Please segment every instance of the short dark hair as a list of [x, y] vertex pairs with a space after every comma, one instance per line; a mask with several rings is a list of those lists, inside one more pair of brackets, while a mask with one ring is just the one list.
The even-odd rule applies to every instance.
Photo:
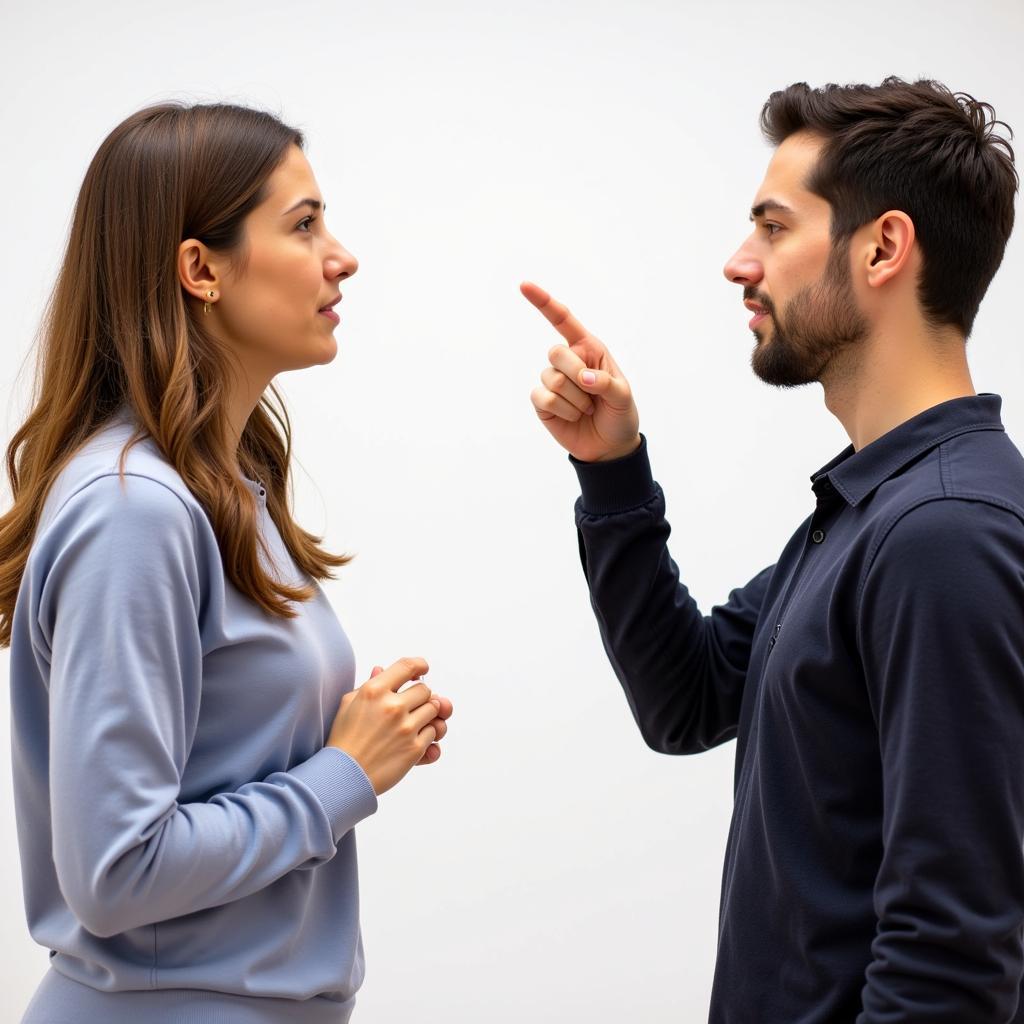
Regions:
[[927, 326], [934, 330], [951, 324], [969, 338], [980, 302], [1001, 262], [1014, 222], [1014, 197], [1019, 185], [1012, 146], [993, 129], [1004, 121], [996, 121], [994, 107], [929, 79], [908, 82], [892, 75], [877, 86], [829, 84], [812, 90], [804, 81], [772, 93], [761, 110], [760, 123], [764, 135], [775, 147], [794, 132], [805, 131], [825, 139], [820, 157], [803, 185], [830, 203], [832, 244], [847, 243], [857, 229], [893, 208], [911, 217], [923, 259], [917, 294]]

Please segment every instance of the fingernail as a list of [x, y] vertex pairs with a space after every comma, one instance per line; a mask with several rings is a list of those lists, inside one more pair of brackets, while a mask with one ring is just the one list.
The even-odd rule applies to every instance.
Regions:
[[584, 371], [581, 375], [582, 382], [587, 385], [593, 385], [596, 380], [596, 375], [590, 371]]
[[437, 698], [431, 698], [430, 702], [434, 704], [437, 709], [440, 709], [441, 703], [440, 705], [440, 700]]

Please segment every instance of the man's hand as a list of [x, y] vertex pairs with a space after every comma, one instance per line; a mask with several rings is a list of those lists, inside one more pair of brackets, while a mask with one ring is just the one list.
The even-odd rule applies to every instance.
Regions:
[[541, 374], [542, 385], [531, 392], [531, 400], [539, 417], [556, 441], [573, 456], [582, 461], [606, 461], [627, 455], [640, 445], [638, 412], [628, 383], [604, 344], [586, 330], [564, 305], [533, 283], [524, 282], [520, 287], [522, 293], [548, 320], [569, 344], [557, 344], [547, 353], [550, 364]]

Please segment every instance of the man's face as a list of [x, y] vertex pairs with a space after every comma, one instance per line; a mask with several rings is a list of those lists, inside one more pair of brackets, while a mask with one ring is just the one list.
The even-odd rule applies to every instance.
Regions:
[[756, 228], [723, 268], [728, 280], [743, 285], [743, 300], [764, 310], [750, 324], [756, 340], [750, 363], [758, 377], [770, 384], [788, 388], [821, 380], [838, 353], [866, 339], [871, 325], [858, 307], [851, 280], [848, 245], [833, 250], [829, 235], [831, 208], [825, 200], [806, 190], [803, 184], [816, 161], [822, 143], [819, 138], [800, 132], [784, 140], [774, 153], [750, 213]]

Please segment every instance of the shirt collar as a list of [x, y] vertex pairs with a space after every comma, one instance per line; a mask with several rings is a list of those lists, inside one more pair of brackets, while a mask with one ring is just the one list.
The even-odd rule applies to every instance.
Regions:
[[858, 451], [851, 444], [810, 477], [813, 491], [819, 495], [833, 489], [850, 505], [855, 507], [881, 484], [918, 456], [956, 435], [977, 430], [1005, 430], [1000, 418], [1001, 396], [990, 392], [947, 400], [925, 410], [895, 427]]

